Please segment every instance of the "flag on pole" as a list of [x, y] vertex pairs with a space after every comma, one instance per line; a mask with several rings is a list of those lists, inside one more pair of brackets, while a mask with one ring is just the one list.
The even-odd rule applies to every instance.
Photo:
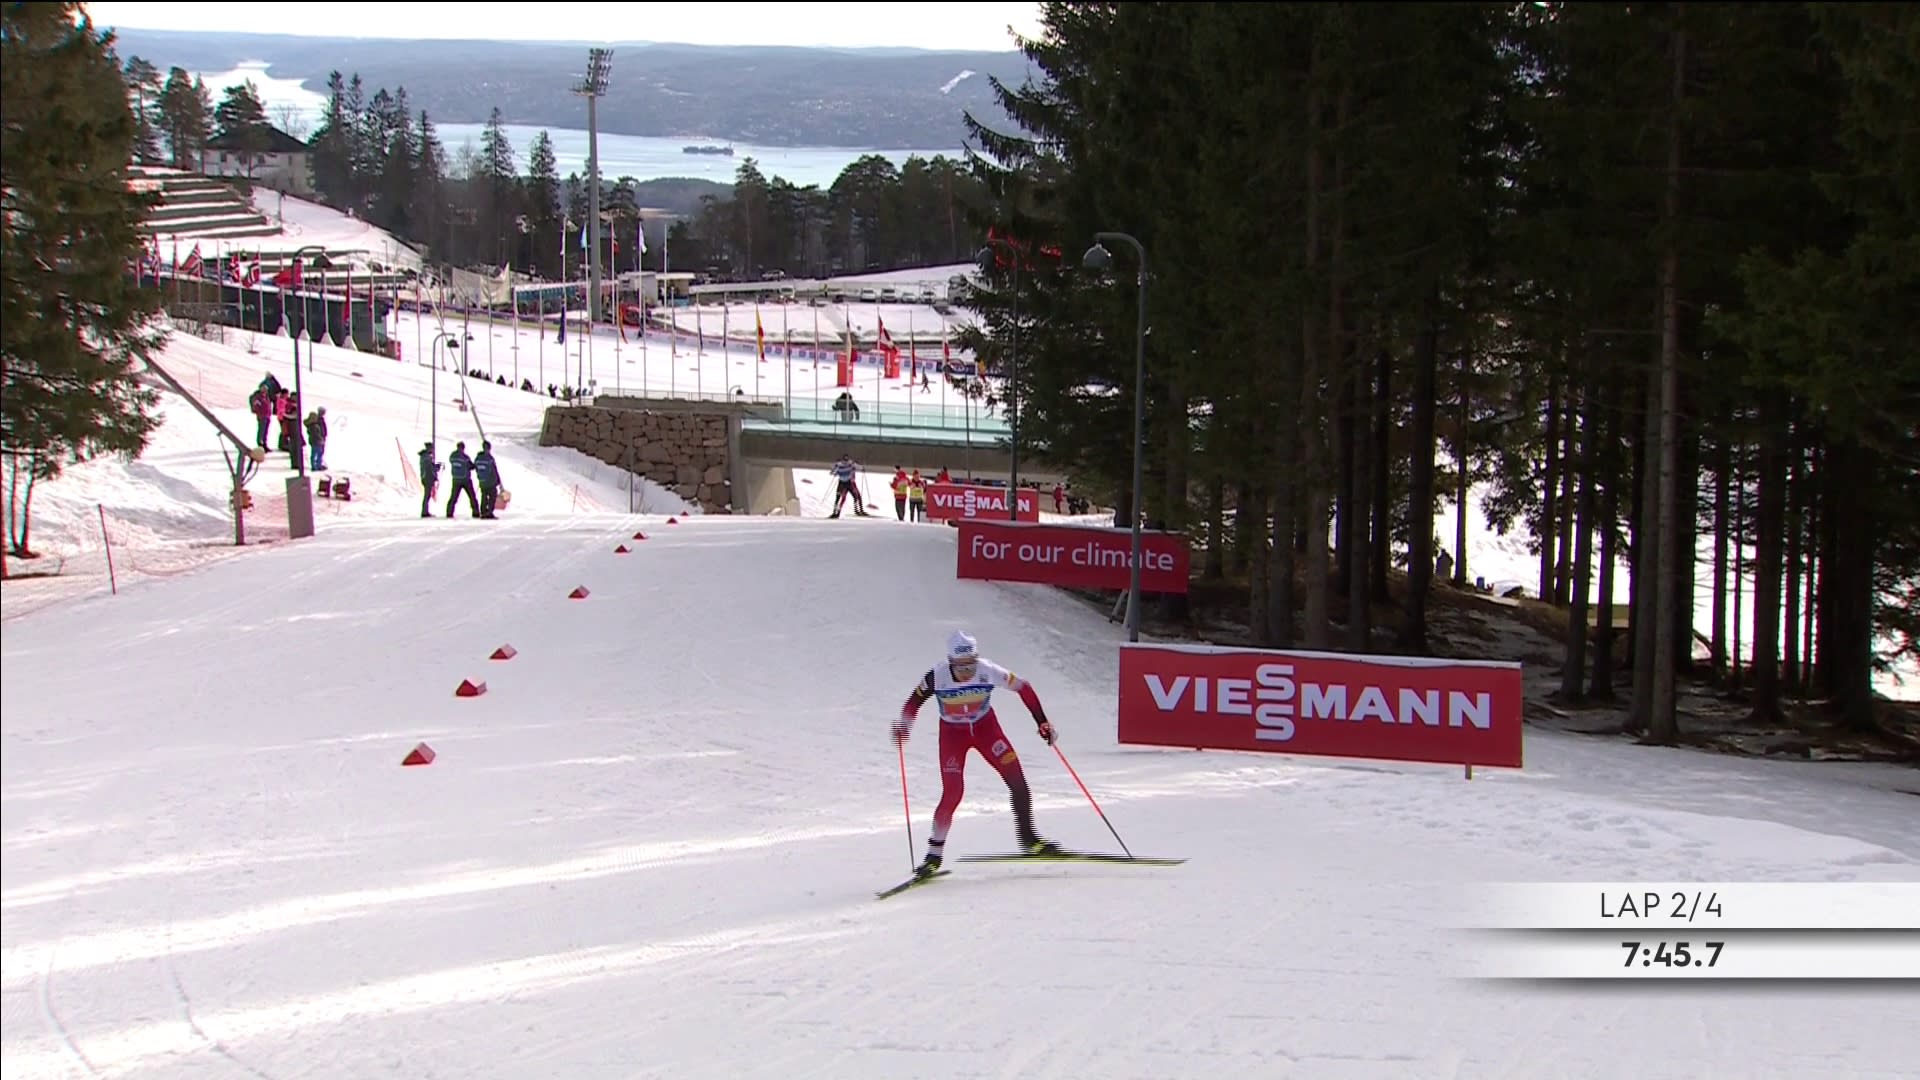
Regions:
[[883, 364], [883, 379], [896, 379], [900, 377], [900, 354], [884, 325], [884, 319], [877, 316], [878, 327], [877, 346], [880, 350]]
[[765, 342], [765, 336], [759, 309], [756, 302], [755, 311], [756, 337], [758, 358], [760, 363], [765, 363], [766, 359]]

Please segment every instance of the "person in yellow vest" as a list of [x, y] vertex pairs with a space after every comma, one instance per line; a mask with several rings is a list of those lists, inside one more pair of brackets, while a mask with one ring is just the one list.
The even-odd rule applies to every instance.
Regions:
[[908, 488], [909, 479], [904, 467], [896, 466], [896, 472], [889, 483], [893, 493], [897, 519], [903, 521], [907, 520]]
[[926, 484], [917, 468], [908, 480], [907, 492], [910, 520], [917, 522], [925, 520], [926, 498]]

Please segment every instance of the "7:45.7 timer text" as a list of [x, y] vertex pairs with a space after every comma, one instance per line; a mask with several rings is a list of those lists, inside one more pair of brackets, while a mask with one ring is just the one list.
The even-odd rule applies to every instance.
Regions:
[[1703, 952], [1695, 954], [1687, 942], [1670, 943], [1662, 941], [1652, 948], [1640, 942], [1622, 941], [1620, 946], [1626, 951], [1625, 966], [1630, 968], [1637, 962], [1644, 967], [1651, 967], [1657, 964], [1668, 968], [1711, 968], [1715, 966], [1725, 943], [1712, 941], [1702, 943]]

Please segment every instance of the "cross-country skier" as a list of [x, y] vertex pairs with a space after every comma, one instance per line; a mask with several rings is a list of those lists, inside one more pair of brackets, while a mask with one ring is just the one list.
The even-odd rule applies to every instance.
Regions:
[[968, 752], [976, 749], [1003, 778], [1011, 796], [1020, 851], [1032, 855], [1060, 854], [1060, 848], [1038, 836], [1032, 823], [1031, 796], [1018, 756], [1008, 741], [990, 702], [995, 687], [1016, 691], [1037, 724], [1039, 736], [1050, 746], [1056, 737], [1033, 687], [1002, 667], [979, 656], [974, 638], [963, 630], [952, 633], [945, 660], [928, 671], [912, 691], [893, 726], [894, 739], [905, 742], [921, 706], [930, 698], [939, 700], [939, 754], [942, 765], [942, 796], [936, 808], [925, 861], [916, 870], [916, 876], [925, 878], [941, 868], [946, 837], [964, 793], [964, 771]]

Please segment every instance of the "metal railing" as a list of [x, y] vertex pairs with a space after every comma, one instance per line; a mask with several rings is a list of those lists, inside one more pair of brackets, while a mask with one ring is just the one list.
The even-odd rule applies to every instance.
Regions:
[[933, 431], [963, 435], [968, 432], [984, 442], [1009, 434], [1009, 424], [1000, 412], [989, 415], [983, 407], [959, 405], [924, 405], [853, 401], [850, 406], [843, 402], [836, 408], [834, 399], [797, 399], [786, 405], [784, 413], [786, 423], [827, 424], [849, 429]]

